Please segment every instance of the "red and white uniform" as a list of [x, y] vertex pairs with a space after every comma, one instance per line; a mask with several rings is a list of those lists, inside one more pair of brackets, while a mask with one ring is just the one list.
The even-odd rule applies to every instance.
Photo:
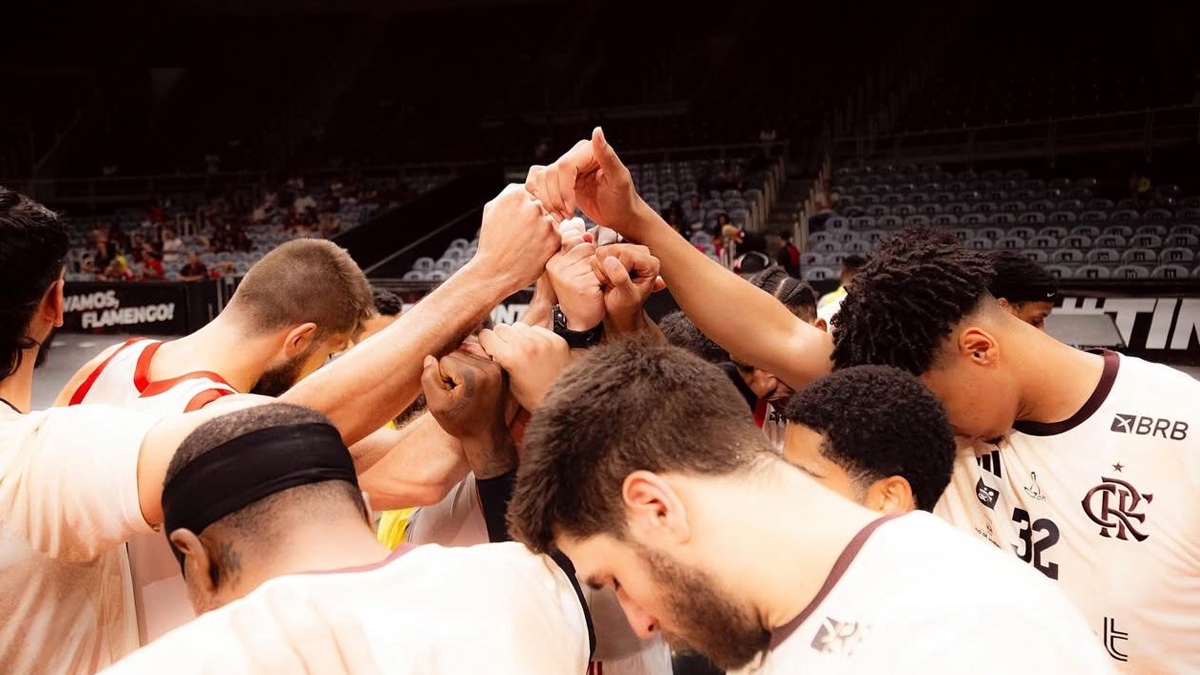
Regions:
[[[597, 641], [597, 660], [591, 664], [589, 672], [607, 675], [663, 675], [671, 673], [670, 649], [661, 638], [642, 641], [635, 636], [611, 589], [596, 591], [584, 585], [583, 591], [591, 608]], [[405, 531], [405, 541], [412, 544], [436, 544], [455, 547], [467, 547], [488, 543], [489, 537], [480, 504], [475, 476], [469, 473], [439, 504], [417, 509], [413, 514]]]
[[533, 554], [521, 544], [507, 543], [458, 548], [401, 546], [381, 564], [345, 570], [289, 575], [269, 579], [244, 598], [207, 613], [121, 661], [105, 673], [152, 673], [246, 675], [282, 675], [286, 673], [318, 673], [322, 675], [460, 675], [483, 673], [502, 675], [565, 675], [586, 673], [591, 645], [588, 616], [575, 580], [550, 557]]
[[164, 415], [195, 411], [222, 396], [238, 392], [217, 373], [200, 371], [165, 380], [151, 381], [149, 375], [151, 359], [163, 342], [144, 338], [131, 338], [94, 369], [72, 394], [69, 405], [86, 404], [106, 404], [143, 411], [153, 414]]
[[1174, 369], [1109, 352], [1100, 383], [1086, 404], [1068, 420], [1052, 424], [1020, 423], [1000, 445], [961, 450], [953, 480], [935, 511], [960, 527], [986, 537], [1052, 579], [1078, 607], [1119, 671], [1140, 675], [1200, 673], [1200, 383]]
[[[194, 372], [166, 380], [152, 381], [149, 376], [151, 360], [162, 342], [143, 338], [134, 338], [127, 341], [91, 372], [72, 395], [69, 405], [86, 404], [104, 404], [142, 412], [158, 417], [194, 411], [223, 396], [238, 392], [220, 376], [210, 372]], [[163, 533], [157, 532], [138, 536], [128, 542], [128, 550], [141, 642], [145, 644], [195, 617], [178, 564]]]

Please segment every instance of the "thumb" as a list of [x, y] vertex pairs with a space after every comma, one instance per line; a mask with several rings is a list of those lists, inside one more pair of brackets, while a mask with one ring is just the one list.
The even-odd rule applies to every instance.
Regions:
[[440, 371], [439, 363], [437, 359], [431, 355], [425, 357], [421, 378], [422, 387], [427, 399], [431, 399], [440, 400], [449, 389]]
[[652, 289], [652, 292], [656, 293], [663, 290], [667, 288], [667, 282], [660, 276], [655, 277]]
[[628, 272], [620, 261], [615, 257], [609, 257], [604, 260], [603, 265], [605, 273], [614, 289], [619, 289], [632, 292], [634, 288], [633, 282]]
[[615, 172], [625, 169], [623, 164], [612, 147], [607, 141], [604, 133], [601, 127], [595, 127], [593, 134], [592, 142], [593, 148], [593, 153], [600, 167], [607, 172]]

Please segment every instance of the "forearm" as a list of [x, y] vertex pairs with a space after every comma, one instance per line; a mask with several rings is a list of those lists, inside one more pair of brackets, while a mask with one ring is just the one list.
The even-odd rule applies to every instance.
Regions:
[[[466, 476], [468, 467], [459, 441], [443, 431], [430, 414], [424, 414], [401, 431], [387, 431], [395, 442], [366, 468], [359, 468], [360, 487], [370, 495], [373, 509], [380, 510], [425, 506], [439, 502], [451, 488]], [[361, 458], [356, 456], [356, 468]]]
[[[782, 303], [709, 258], [684, 239], [651, 210], [645, 208], [635, 235], [661, 263], [661, 274], [675, 300], [701, 331], [729, 352], [776, 375], [798, 389], [831, 370], [832, 341], [829, 335], [795, 317]], [[754, 330], [746, 330], [746, 325], [752, 325]]]
[[336, 362], [306, 378], [282, 396], [280, 400], [312, 408], [326, 414], [341, 432], [346, 444], [351, 445], [383, 426], [414, 399], [419, 391], [423, 358], [428, 355], [442, 355], [456, 348], [462, 341], [512, 289], [502, 277], [468, 265], [384, 330], [341, 357]]

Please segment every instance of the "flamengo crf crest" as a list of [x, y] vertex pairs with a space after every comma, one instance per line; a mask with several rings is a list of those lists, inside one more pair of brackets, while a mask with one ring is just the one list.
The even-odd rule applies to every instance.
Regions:
[[1121, 540], [1127, 540], [1130, 533], [1137, 542], [1143, 541], [1149, 536], [1139, 531], [1138, 527], [1144, 525], [1146, 515], [1137, 511], [1143, 502], [1150, 504], [1154, 496], [1148, 493], [1143, 495], [1132, 484], [1116, 478], [1102, 477], [1102, 483], [1092, 488], [1082, 500], [1083, 510], [1090, 519], [1101, 527], [1100, 535], [1104, 537], [1114, 537]]

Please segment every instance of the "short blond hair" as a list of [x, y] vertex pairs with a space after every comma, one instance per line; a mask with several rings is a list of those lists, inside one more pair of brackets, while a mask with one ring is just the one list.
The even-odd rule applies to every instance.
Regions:
[[297, 239], [280, 245], [252, 266], [238, 287], [230, 303], [230, 308], [246, 314], [254, 332], [267, 332], [310, 322], [317, 325], [319, 338], [342, 334], [353, 335], [360, 330], [362, 322], [371, 317], [373, 305], [371, 289], [365, 275], [346, 250], [327, 240], [313, 239]]

